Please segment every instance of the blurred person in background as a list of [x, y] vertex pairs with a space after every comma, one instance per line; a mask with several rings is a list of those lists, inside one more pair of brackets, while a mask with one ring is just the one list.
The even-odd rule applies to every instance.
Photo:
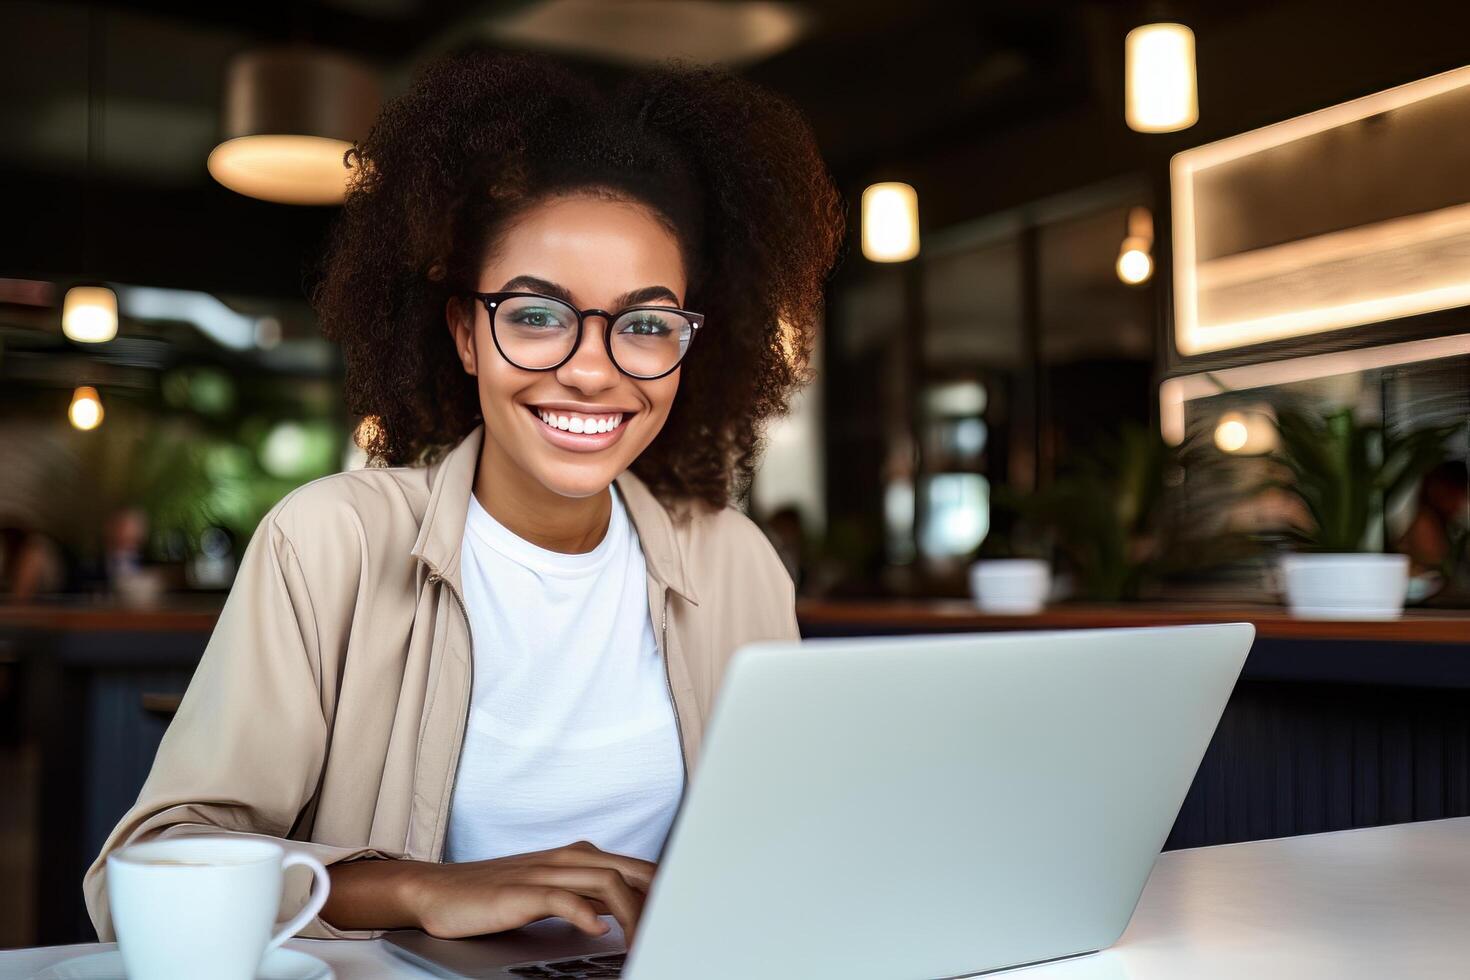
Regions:
[[57, 424], [23, 415], [0, 420], [0, 600], [23, 601], [68, 589], [68, 552], [59, 532], [76, 523], [73, 508], [80, 476], [79, 459]]
[[1460, 562], [1464, 560], [1470, 521], [1470, 499], [1467, 495], [1467, 465], [1464, 461], [1452, 460], [1440, 464], [1426, 474], [1421, 481], [1414, 515], [1399, 540], [1397, 550], [1410, 556], [1412, 572], [1437, 571], [1449, 580], [1454, 577]]
[[50, 538], [16, 519], [0, 518], [0, 597], [24, 601], [46, 593], [58, 592], [63, 587], [65, 576], [60, 550]]
[[[792, 579], [764, 534], [732, 503], [750, 480], [760, 431], [805, 378], [814, 327], [844, 233], [842, 204], [806, 120], [786, 99], [727, 71], [670, 64], [638, 71], [611, 92], [544, 56], [466, 53], [430, 65], [350, 155], [355, 174], [314, 300], [325, 332], [345, 350], [347, 409], [364, 416], [357, 439], [374, 464], [307, 483], [273, 506], [249, 543], [219, 621], [136, 804], [117, 825], [85, 879], [86, 900], [101, 939], [111, 940], [104, 859], [121, 845], [165, 835], [230, 832], [277, 837], [329, 864], [331, 896], [306, 936], [367, 937], [405, 926], [449, 938], [495, 932], [556, 915], [595, 935], [613, 914], [630, 940], [692, 765], [728, 658], [744, 642], [798, 637]], [[303, 882], [293, 878], [282, 904], [300, 906]]]

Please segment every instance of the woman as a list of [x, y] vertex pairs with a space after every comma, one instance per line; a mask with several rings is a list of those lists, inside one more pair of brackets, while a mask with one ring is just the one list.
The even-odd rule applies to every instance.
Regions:
[[[842, 205], [802, 116], [784, 99], [726, 72], [671, 63], [639, 72], [610, 95], [544, 57], [470, 54], [433, 64], [350, 155], [355, 175], [314, 301], [326, 333], [344, 347], [348, 408], [365, 416], [356, 438], [377, 465], [313, 481], [289, 494], [264, 518], [137, 804], [123, 817], [85, 878], [86, 901], [101, 938], [111, 939], [104, 859], [116, 847], [155, 836], [228, 832], [281, 837], [330, 865], [331, 899], [305, 936], [365, 937], [405, 926], [448, 938], [493, 932], [557, 915], [596, 935], [611, 912], [631, 937], [729, 656], [744, 642], [797, 636], [792, 582], [763, 533], [731, 504], [751, 473], [763, 421], [782, 410], [805, 373], [810, 337], [843, 236]], [[293, 879], [283, 905], [300, 906], [304, 883]]]

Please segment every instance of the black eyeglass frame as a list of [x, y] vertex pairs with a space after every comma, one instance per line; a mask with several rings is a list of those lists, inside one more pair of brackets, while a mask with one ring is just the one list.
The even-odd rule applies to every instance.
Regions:
[[[463, 296], [477, 298], [485, 308], [488, 316], [492, 341], [504, 360], [518, 369], [530, 371], [554, 371], [567, 363], [578, 351], [582, 342], [585, 317], [602, 316], [606, 322], [604, 330], [604, 348], [610, 360], [621, 373], [637, 380], [655, 380], [668, 376], [681, 366], [704, 323], [704, 315], [665, 305], [641, 305], [628, 307], [613, 313], [597, 308], [580, 310], [565, 300], [545, 294], [526, 291], [482, 292], [468, 291]], [[574, 342], [565, 356], [555, 364], [540, 368], [525, 367], [511, 358], [500, 344], [495, 328], [495, 308], [504, 300], [516, 297], [534, 298], [551, 301], [570, 308], [577, 316], [577, 332]], [[643, 310], [653, 310], [665, 313], [673, 312], [685, 317], [692, 327], [689, 340], [676, 363], [665, 372], [650, 376], [635, 374], [625, 369], [618, 361], [611, 344], [612, 327], [624, 314]]]

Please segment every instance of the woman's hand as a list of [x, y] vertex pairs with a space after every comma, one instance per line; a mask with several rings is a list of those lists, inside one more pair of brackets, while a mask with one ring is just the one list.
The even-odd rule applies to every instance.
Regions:
[[597, 916], [613, 914], [631, 946], [656, 865], [640, 859], [608, 853], [584, 841], [558, 848], [486, 861], [444, 864], [400, 861], [359, 861], [331, 866], [332, 890], [322, 916], [340, 928], [391, 928], [405, 925], [420, 928], [437, 938], [460, 938], [514, 929], [549, 916], [561, 917], [589, 935], [600, 936], [609, 928]]

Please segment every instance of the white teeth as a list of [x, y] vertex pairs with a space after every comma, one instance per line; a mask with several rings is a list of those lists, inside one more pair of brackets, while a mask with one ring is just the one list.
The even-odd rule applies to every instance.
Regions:
[[598, 434], [611, 431], [619, 426], [624, 418], [622, 414], [604, 417], [576, 416], [559, 415], [555, 413], [538, 409], [537, 414], [544, 423], [552, 427], [569, 432]]

